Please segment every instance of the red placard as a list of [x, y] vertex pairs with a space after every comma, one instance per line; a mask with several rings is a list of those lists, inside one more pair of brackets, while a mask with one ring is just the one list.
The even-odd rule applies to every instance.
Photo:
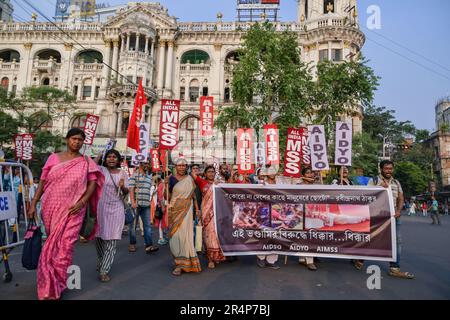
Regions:
[[22, 160], [32, 160], [33, 158], [33, 135], [31, 134], [23, 134], [22, 137], [23, 138], [22, 145]]
[[158, 149], [151, 149], [150, 151], [150, 155], [152, 167], [152, 172], [157, 172], [161, 171], [161, 169], [159, 161], [159, 156]]
[[92, 115], [87, 113], [86, 118], [84, 130], [86, 137], [84, 144], [88, 145], [92, 145], [94, 140], [99, 121], [99, 116]]
[[309, 144], [309, 133], [308, 128], [304, 127], [306, 128], [301, 128], [303, 129], [302, 134], [302, 157], [301, 162], [306, 166], [311, 166], [311, 150]]
[[164, 149], [171, 150], [175, 147], [178, 142], [178, 128], [179, 120], [180, 100], [169, 100], [163, 99], [161, 108], [160, 117], [160, 122], [159, 143], [160, 149]]
[[254, 129], [244, 129], [242, 128], [237, 130], [237, 158], [238, 170], [239, 174], [250, 174], [254, 172], [254, 165], [252, 162], [253, 157], [252, 156], [253, 141], [254, 133]]
[[20, 134], [16, 134], [14, 137], [14, 141], [16, 157], [16, 160], [22, 159], [23, 151], [23, 136]]
[[264, 126], [264, 131], [266, 146], [266, 165], [279, 165], [280, 163], [279, 137], [279, 132], [278, 128], [276, 124], [273, 124]]
[[304, 134], [305, 128], [289, 128], [286, 143], [286, 147], [284, 161], [284, 176], [296, 178], [301, 178], [301, 170], [302, 148], [302, 141]]
[[213, 134], [214, 119], [213, 106], [213, 102], [214, 98], [212, 97], [208, 97], [202, 96], [200, 99], [200, 111], [201, 135], [204, 136], [212, 136]]

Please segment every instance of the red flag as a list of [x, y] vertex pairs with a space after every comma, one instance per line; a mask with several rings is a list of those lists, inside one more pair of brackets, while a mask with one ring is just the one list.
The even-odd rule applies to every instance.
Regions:
[[136, 95], [134, 107], [132, 115], [129, 124], [127, 135], [127, 146], [134, 150], [138, 153], [140, 152], [140, 148], [139, 144], [140, 140], [140, 124], [142, 117], [142, 106], [148, 103], [143, 89], [142, 82], [142, 78], [139, 83], [138, 89]]

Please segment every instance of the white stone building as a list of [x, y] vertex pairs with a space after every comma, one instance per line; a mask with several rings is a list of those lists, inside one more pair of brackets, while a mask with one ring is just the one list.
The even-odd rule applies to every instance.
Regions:
[[[65, 21], [52, 23], [36, 22], [0, 22], [0, 80], [3, 87], [18, 93], [26, 86], [48, 85], [71, 91], [77, 98], [76, 107], [67, 118], [55, 120], [45, 127], [64, 132], [71, 126], [84, 126], [83, 115], [90, 112], [101, 116], [97, 142], [102, 143], [109, 137], [117, 137], [119, 150], [124, 148], [126, 132], [134, 101], [135, 85], [142, 78], [150, 103], [145, 109], [145, 121], [151, 125], [151, 138], [158, 141], [160, 98], [181, 99], [180, 143], [179, 148], [189, 161], [202, 162], [209, 157], [206, 145], [215, 145], [220, 151], [214, 150], [217, 156], [232, 162], [234, 132], [230, 132], [224, 137], [217, 135], [214, 141], [203, 141], [199, 129], [199, 95], [213, 95], [217, 114], [221, 107], [232, 103], [231, 81], [233, 64], [237, 63], [235, 52], [240, 45], [243, 32], [250, 27], [250, 23], [223, 22], [219, 13], [216, 22], [178, 22], [160, 3], [143, 3], [131, 2], [116, 11], [115, 15], [102, 22]], [[358, 29], [356, 6], [356, 0], [298, 0], [298, 22], [276, 22], [276, 29], [280, 31], [288, 29], [297, 32], [303, 61], [316, 63], [323, 59], [338, 61], [354, 58], [361, 49], [365, 41], [365, 35]], [[361, 131], [362, 114], [351, 119], [355, 132]]]

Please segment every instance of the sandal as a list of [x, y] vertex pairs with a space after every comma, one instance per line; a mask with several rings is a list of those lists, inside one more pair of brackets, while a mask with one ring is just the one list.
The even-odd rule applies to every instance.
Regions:
[[307, 266], [308, 270], [313, 271], [317, 271], [317, 268], [315, 264], [313, 263], [305, 265]]
[[130, 252], [136, 252], [136, 245], [131, 245], [130, 243], [128, 250]]
[[364, 266], [364, 262], [359, 260], [355, 260], [353, 263], [355, 268], [358, 270], [362, 270], [363, 266]]
[[159, 250], [159, 247], [153, 246], [149, 246], [145, 248], [146, 253], [150, 253], [155, 252]]
[[400, 268], [390, 268], [389, 275], [395, 277], [406, 279], [414, 279], [415, 277], [415, 275], [409, 272], [404, 272], [400, 271]]
[[208, 268], [210, 269], [214, 269], [215, 267], [215, 263], [211, 261], [211, 262], [208, 263]]
[[177, 276], [181, 276], [182, 271], [181, 268], [175, 268], [172, 273], [172, 275]]
[[105, 283], [110, 281], [111, 279], [109, 275], [107, 274], [101, 274], [99, 278], [101, 282]]

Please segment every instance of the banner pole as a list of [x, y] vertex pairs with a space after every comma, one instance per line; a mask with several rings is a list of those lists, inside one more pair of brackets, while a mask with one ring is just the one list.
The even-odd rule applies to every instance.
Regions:
[[340, 177], [341, 185], [343, 185], [343, 166], [341, 166], [340, 169]]

